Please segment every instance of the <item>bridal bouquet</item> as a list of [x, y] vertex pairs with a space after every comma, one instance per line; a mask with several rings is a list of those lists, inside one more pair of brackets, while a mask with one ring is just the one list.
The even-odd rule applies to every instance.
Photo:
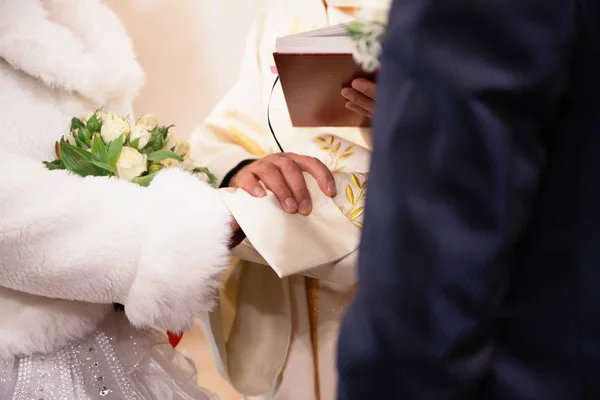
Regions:
[[143, 115], [132, 127], [127, 119], [111, 112], [107, 114], [98, 111], [81, 118], [72, 117], [70, 133], [55, 144], [56, 160], [44, 163], [49, 170], [62, 169], [83, 177], [90, 176], [111, 176], [126, 180], [142, 186], [148, 186], [158, 171], [171, 167], [179, 167], [190, 172], [212, 185], [216, 183], [216, 178], [207, 168], [195, 166], [193, 161], [189, 156], [189, 144], [169, 131], [172, 126], [160, 126], [154, 115]]
[[[71, 121], [70, 134], [61, 138], [55, 145], [56, 160], [44, 163], [49, 170], [67, 170], [74, 174], [84, 177], [89, 176], [108, 176], [126, 180], [142, 186], [148, 186], [156, 174], [164, 168], [179, 167], [197, 176], [213, 186], [217, 179], [207, 168], [195, 166], [193, 161], [188, 155], [190, 148], [187, 142], [178, 138], [168, 130], [173, 126], [160, 126], [154, 115], [143, 115], [132, 127], [128, 120], [114, 113], [105, 114], [98, 111], [79, 118], [74, 117]], [[181, 338], [181, 334], [168, 332], [170, 343], [175, 347]], [[124, 309], [119, 305], [114, 305], [119, 309]]]
[[390, 5], [390, 0], [382, 0], [376, 1], [370, 0], [368, 7], [363, 7], [357, 15], [355, 21], [347, 25], [347, 31], [349, 36], [355, 43], [355, 50], [353, 54], [355, 61], [361, 66], [364, 71], [369, 73], [374, 72], [379, 69], [382, 46], [387, 24], [388, 12]]

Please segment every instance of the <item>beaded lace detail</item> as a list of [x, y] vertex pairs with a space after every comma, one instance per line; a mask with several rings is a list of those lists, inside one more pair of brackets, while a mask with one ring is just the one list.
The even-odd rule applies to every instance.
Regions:
[[[27, 356], [19, 359], [0, 362], [0, 393], [7, 393], [13, 400], [58, 400], [75, 399], [88, 400], [102, 398], [130, 400], [139, 400], [134, 390], [122, 361], [123, 355], [118, 356], [112, 343], [115, 339], [100, 329], [95, 334], [84, 340], [72, 344], [51, 354]], [[135, 345], [128, 349], [127, 359], [134, 359], [138, 351]]]

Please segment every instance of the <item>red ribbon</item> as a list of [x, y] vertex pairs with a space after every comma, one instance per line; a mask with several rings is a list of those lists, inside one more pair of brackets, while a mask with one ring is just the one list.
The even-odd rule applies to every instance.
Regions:
[[183, 333], [176, 334], [171, 332], [167, 332], [168, 337], [170, 345], [175, 348], [178, 345], [182, 338], [183, 334]]

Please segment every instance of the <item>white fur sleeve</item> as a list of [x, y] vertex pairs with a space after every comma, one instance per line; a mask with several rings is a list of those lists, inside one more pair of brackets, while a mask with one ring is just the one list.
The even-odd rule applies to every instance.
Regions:
[[[45, 0], [44, 5], [38, 0], [0, 0], [0, 54], [4, 60], [17, 69], [38, 77], [49, 86], [59, 86], [71, 91], [75, 91], [101, 104], [122, 96], [129, 98], [136, 96], [144, 82], [144, 74], [139, 64], [134, 60], [131, 41], [116, 16], [104, 5], [96, 1]], [[102, 23], [84, 24], [90, 17]], [[54, 21], [48, 18], [49, 14], [53, 14]], [[62, 24], [54, 22], [61, 19]], [[100, 74], [104, 79], [97, 79]]]
[[211, 308], [221, 274], [227, 267], [230, 214], [213, 189], [189, 174], [175, 169], [165, 170], [157, 176], [148, 189], [123, 181], [99, 177], [82, 178], [60, 171], [48, 171], [40, 163], [1, 153], [0, 161], [0, 217], [0, 286], [41, 296], [100, 303], [118, 302], [124, 304], [130, 321], [138, 327], [151, 326], [175, 331], [185, 329], [193, 317]]

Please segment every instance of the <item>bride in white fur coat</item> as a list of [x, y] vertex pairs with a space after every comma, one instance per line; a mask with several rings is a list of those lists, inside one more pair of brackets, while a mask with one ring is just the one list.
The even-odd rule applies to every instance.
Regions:
[[[195, 373], [189, 361], [169, 348], [163, 331], [181, 331], [190, 325], [192, 318], [210, 310], [219, 276], [227, 267], [232, 218], [212, 188], [181, 170], [167, 170], [157, 176], [148, 189], [127, 182], [100, 177], [81, 178], [62, 171], [47, 171], [41, 161], [53, 159], [54, 143], [68, 130], [70, 118], [101, 108], [129, 115], [131, 102], [143, 83], [143, 72], [136, 61], [130, 40], [116, 16], [97, 0], [0, 0], [0, 399], [207, 399], [212, 398], [195, 385]], [[125, 313], [115, 313], [112, 303], [124, 303]]]

